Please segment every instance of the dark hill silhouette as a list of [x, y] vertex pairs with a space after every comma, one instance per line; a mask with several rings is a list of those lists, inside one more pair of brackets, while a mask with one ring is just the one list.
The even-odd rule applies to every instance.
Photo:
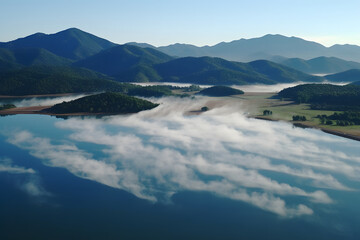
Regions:
[[0, 48], [0, 69], [6, 70], [10, 68], [4, 67], [1, 61], [11, 63], [19, 67], [24, 66], [44, 65], [53, 66], [67, 66], [71, 65], [71, 60], [58, 56], [44, 49], [38, 48], [32, 48], [10, 49]]
[[282, 82], [313, 81], [321, 81], [322, 79], [308, 75], [293, 69], [265, 60], [261, 60], [248, 63], [233, 62], [218, 58], [203, 57], [199, 58], [187, 57], [177, 59], [161, 64], [155, 65], [154, 67], [159, 75], [161, 76], [163, 81], [176, 82], [203, 84], [225, 85], [236, 84], [250, 84], [255, 83], [272, 84]]
[[353, 82], [360, 81], [360, 69], [353, 69], [351, 70], [350, 70], [334, 74], [328, 75], [325, 76], [326, 79], [330, 81], [337, 82]]
[[71, 59], [76, 60], [82, 59], [97, 53], [105, 49], [115, 46], [116, 44], [104, 39], [98, 37], [89, 33], [83, 31], [76, 28], [72, 28], [53, 34], [38, 33], [22, 38], [21, 38], [5, 43], [1, 43], [0, 47], [5, 48], [13, 49], [26, 48], [42, 48], [47, 50], [59, 56]]
[[360, 69], [360, 63], [351, 61], [346, 61], [338, 58], [332, 57], [320, 57], [307, 60], [297, 58], [283, 59], [276, 62], [286, 66], [291, 67], [300, 71], [311, 74], [322, 73], [322, 74], [331, 73], [336, 73], [352, 69]]
[[123, 72], [139, 66], [151, 66], [151, 65], [168, 61], [173, 58], [159, 51], [149, 48], [142, 48], [130, 45], [119, 45], [101, 52], [83, 60], [79, 61], [74, 64], [75, 66], [88, 68], [111, 76], [115, 76]]

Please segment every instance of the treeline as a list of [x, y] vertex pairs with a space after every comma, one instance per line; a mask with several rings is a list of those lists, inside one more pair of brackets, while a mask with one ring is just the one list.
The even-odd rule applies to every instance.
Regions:
[[88, 96], [68, 102], [57, 104], [50, 108], [45, 110], [47, 112], [59, 114], [76, 113], [102, 113], [106, 114], [127, 113], [135, 113], [144, 110], [151, 109], [159, 105], [148, 101], [118, 93], [107, 92], [99, 94]]
[[200, 91], [198, 94], [206, 96], [211, 96], [216, 97], [227, 96], [243, 94], [245, 93], [242, 90], [236, 89], [230, 87], [224, 86], [214, 86], [212, 87], [206, 88]]
[[133, 96], [152, 97], [160, 97], [173, 95], [172, 92], [172, 87], [170, 86], [164, 86], [159, 85], [155, 86], [148, 86], [140, 87], [140, 86], [133, 88], [129, 89], [128, 94], [129, 95]]
[[126, 92], [128, 89], [133, 87], [133, 85], [112, 81], [111, 79], [102, 75], [89, 70], [79, 68], [65, 67], [35, 66], [37, 67], [30, 67], [19, 70], [0, 72], [0, 95], [12, 95], [16, 96], [27, 95], [52, 94], [89, 92], [108, 91]]
[[293, 121], [306, 121], [306, 119], [307, 121], [306, 116], [297, 115], [293, 115], [292, 117]]
[[13, 104], [2, 104], [4, 105], [0, 105], [0, 111], [3, 110], [14, 108], [15, 108], [17, 107]]
[[199, 91], [201, 88], [197, 85], [192, 85], [188, 87], [180, 87], [167, 85], [155, 86], [142, 86], [126, 83], [117, 82], [106, 76], [86, 69], [70, 67], [40, 66], [33, 66], [18, 70], [6, 71], [0, 71], [0, 95], [10, 95], [14, 96], [31, 95], [52, 94], [71, 93], [94, 92], [98, 92], [107, 91], [123, 93], [133, 96], [152, 97], [160, 97], [173, 95], [171, 90], [177, 90], [179, 89], [185, 92]]
[[354, 85], [350, 85], [340, 86], [328, 84], [305, 84], [289, 88], [287, 88], [279, 92], [278, 96], [282, 98], [289, 98], [299, 103], [311, 103], [311, 108], [314, 109], [341, 110], [345, 110], [356, 109], [360, 108], [360, 86]]
[[335, 113], [329, 116], [325, 115], [320, 115], [316, 116], [320, 119], [321, 124], [332, 125], [335, 123], [336, 125], [340, 126], [359, 125], [360, 125], [360, 112], [348, 111], [346, 111], [342, 113]]

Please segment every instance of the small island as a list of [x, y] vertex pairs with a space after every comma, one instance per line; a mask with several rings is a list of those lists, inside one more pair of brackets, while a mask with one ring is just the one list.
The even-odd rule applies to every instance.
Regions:
[[197, 94], [201, 95], [215, 97], [222, 97], [227, 96], [244, 94], [244, 92], [240, 90], [225, 86], [214, 86], [202, 90]]
[[157, 107], [159, 104], [152, 103], [152, 102], [134, 97], [128, 96], [123, 94], [110, 92], [104, 93], [88, 96], [68, 102], [64, 102], [43, 110], [44, 113], [55, 114], [67, 114], [82, 113], [81, 116], [84, 113], [91, 115], [94, 114], [119, 114], [136, 113], [144, 110], [148, 110]]

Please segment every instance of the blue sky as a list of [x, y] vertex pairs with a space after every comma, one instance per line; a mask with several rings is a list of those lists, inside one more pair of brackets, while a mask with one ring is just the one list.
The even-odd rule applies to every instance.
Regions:
[[5, 42], [37, 32], [54, 33], [71, 27], [75, 27], [120, 44], [131, 41], [146, 42], [157, 46], [171, 44], [176, 42], [193, 44], [198, 46], [215, 44], [222, 41], [230, 41], [242, 38], [259, 37], [269, 33], [290, 36], [297, 36], [309, 40], [313, 40], [328, 46], [336, 43], [343, 44], [347, 43], [360, 45], [359, 17], [360, 1], [356, 0], [231, 0], [214, 1], [210, 0], [70, 0], [0, 0], [0, 41]]

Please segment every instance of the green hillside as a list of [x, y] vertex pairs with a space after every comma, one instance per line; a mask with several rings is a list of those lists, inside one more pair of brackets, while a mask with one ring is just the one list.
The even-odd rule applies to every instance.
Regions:
[[307, 73], [311, 74], [320, 73], [336, 73], [352, 69], [360, 69], [360, 63], [356, 62], [348, 61], [333, 57], [320, 57], [307, 60], [302, 59], [298, 58], [292, 58], [280, 61], [279, 63], [298, 70]]
[[140, 111], [154, 108], [159, 105], [148, 101], [118, 93], [107, 92], [95, 95], [88, 96], [68, 102], [57, 104], [50, 108], [45, 110], [47, 112], [59, 114], [74, 113], [103, 113], [107, 114], [126, 113], [135, 113]]
[[23, 66], [20, 64], [16, 63], [16, 60], [14, 56], [10, 50], [6, 49], [0, 48], [0, 71], [4, 71], [11, 70], [19, 69]]
[[[44, 65], [53, 66], [67, 66], [71, 65], [71, 60], [58, 56], [44, 49], [38, 48], [30, 48], [14, 49], [10, 49], [0, 48], [0, 68], [3, 70], [9, 70], [14, 68], [10, 66], [12, 65], [19, 67], [24, 66]], [[3, 63], [11, 63], [8, 66]]]
[[0, 72], [0, 95], [20, 95], [43, 94], [70, 93], [102, 91], [107, 90], [124, 92], [133, 87], [133, 85], [119, 83], [112, 81], [107, 77], [89, 70], [85, 69], [69, 67], [63, 67], [35, 66], [33, 67], [29, 67], [18, 70]]
[[203, 57], [199, 58], [188, 57], [186, 58], [180, 58], [161, 64], [155, 65], [154, 67], [159, 75], [162, 77], [162, 81], [204, 84], [210, 84], [219, 85], [223, 84], [227, 85], [234, 84], [251, 84], [256, 83], [269, 84], [273, 84], [281, 82], [314, 81], [321, 81], [321, 78], [311, 76], [281, 65], [264, 60], [245, 63], [233, 62], [218, 58]]
[[130, 68], [131, 69], [121, 72], [114, 76], [114, 78], [121, 82], [161, 82], [162, 78], [154, 68], [150, 65], [139, 64]]
[[335, 74], [325, 76], [326, 79], [330, 81], [337, 82], [353, 82], [360, 81], [360, 69], [353, 69], [351, 70], [350, 70], [342, 72]]
[[[151, 70], [146, 68], [155, 64], [162, 63], [168, 61], [173, 58], [159, 51], [149, 48], [142, 48], [130, 45], [120, 45], [115, 47], [105, 50], [95, 55], [88, 58], [75, 63], [74, 66], [83, 67], [106, 74], [110, 76], [125, 76], [129, 75], [139, 79], [143, 78], [137, 73], [140, 72], [147, 76]], [[129, 72], [125, 74], [124, 72]]]
[[263, 60], [258, 60], [248, 63], [248, 64], [252, 69], [252, 70], [257, 72], [263, 75], [268, 79], [270, 79], [278, 83], [285, 83], [301, 81], [308, 82], [318, 82], [323, 80], [322, 78], [309, 75], [291, 68], [269, 61]]

